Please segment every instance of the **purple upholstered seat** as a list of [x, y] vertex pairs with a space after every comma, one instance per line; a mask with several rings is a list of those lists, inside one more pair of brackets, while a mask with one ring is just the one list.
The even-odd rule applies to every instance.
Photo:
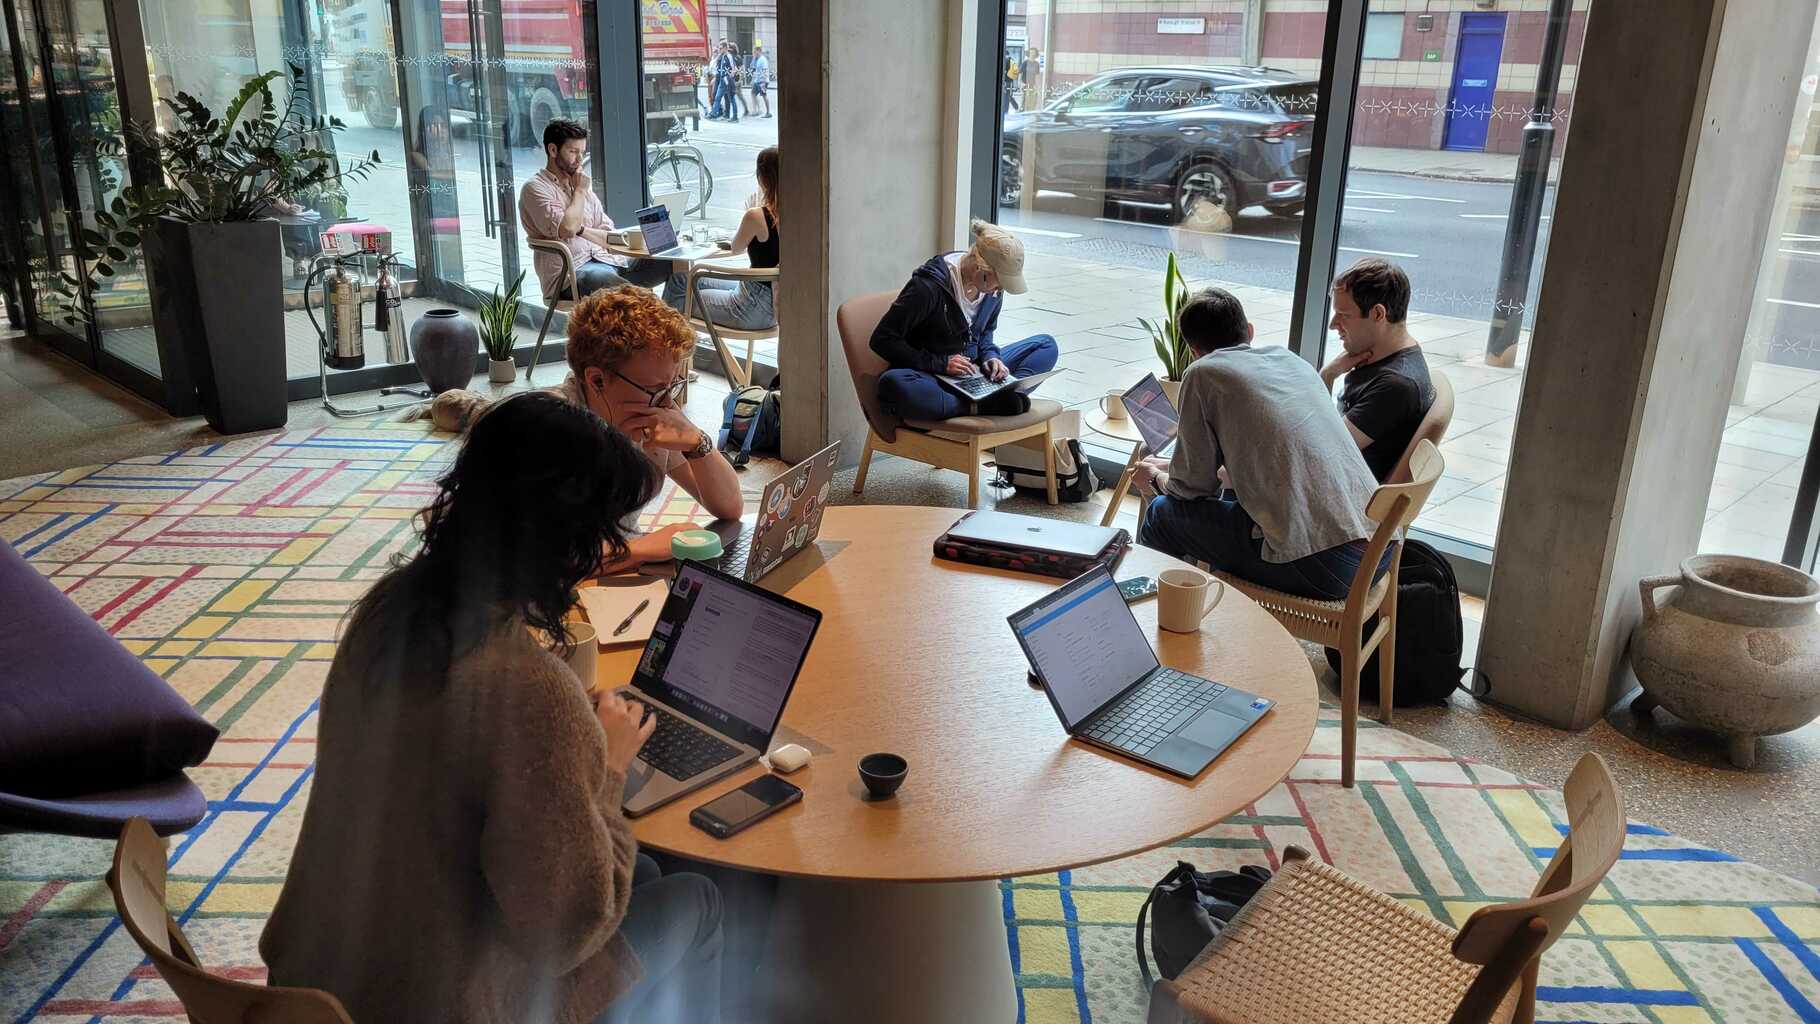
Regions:
[[113, 838], [133, 815], [147, 816], [161, 834], [184, 830], [199, 820], [207, 808], [201, 794], [183, 774], [183, 769], [203, 762], [212, 747], [218, 730], [6, 543], [0, 540], [0, 829], [56, 832]]

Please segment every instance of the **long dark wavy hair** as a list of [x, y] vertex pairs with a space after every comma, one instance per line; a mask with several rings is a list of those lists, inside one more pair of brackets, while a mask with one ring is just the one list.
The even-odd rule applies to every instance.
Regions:
[[631, 441], [592, 412], [545, 393], [530, 393], [499, 402], [479, 418], [451, 469], [438, 482], [441, 491], [421, 515], [421, 545], [413, 554], [395, 559], [393, 568], [353, 608], [343, 647], [352, 656], [395, 662], [393, 670], [370, 673], [374, 683], [397, 674], [434, 691], [442, 688], [450, 663], [516, 618], [549, 634], [566, 654], [569, 642], [563, 618], [579, 599], [575, 588], [596, 571], [604, 553], [616, 558], [626, 554], [627, 517], [653, 498], [660, 482], [655, 468]]

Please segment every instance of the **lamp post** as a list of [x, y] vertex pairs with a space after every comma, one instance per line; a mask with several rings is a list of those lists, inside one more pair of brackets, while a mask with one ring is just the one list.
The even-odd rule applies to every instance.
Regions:
[[1553, 122], [1572, 0], [1551, 0], [1534, 101], [1523, 134], [1512, 193], [1499, 275], [1497, 297], [1489, 327], [1486, 355], [1487, 366], [1514, 367], [1518, 340], [1523, 323], [1555, 135]]

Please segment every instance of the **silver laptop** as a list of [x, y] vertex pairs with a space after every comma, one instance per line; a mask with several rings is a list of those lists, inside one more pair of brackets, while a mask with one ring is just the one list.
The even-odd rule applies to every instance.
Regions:
[[1152, 454], [1161, 455], [1175, 441], [1179, 427], [1179, 414], [1160, 385], [1154, 373], [1150, 373], [1122, 395], [1122, 400], [1129, 419], [1142, 437], [1144, 445]]
[[666, 192], [654, 192], [651, 197], [651, 206], [663, 206], [667, 210], [671, 224], [677, 224], [683, 222], [686, 216], [688, 204], [688, 193], [684, 191], [668, 191]]
[[1089, 558], [1101, 555], [1119, 532], [1118, 528], [992, 511], [971, 513], [947, 532], [949, 537], [1003, 548]]
[[754, 583], [816, 541], [830, 495], [840, 445], [837, 441], [776, 477], [762, 491], [756, 515], [709, 527], [722, 537], [723, 555], [713, 563], [720, 571]]
[[633, 682], [616, 692], [642, 703], [657, 717], [657, 725], [629, 771], [623, 799], [625, 814], [638, 816], [710, 783], [751, 762], [766, 751], [821, 621], [819, 611], [696, 563], [682, 564], [638, 663]]
[[938, 382], [960, 395], [976, 402], [990, 397], [1003, 391], [1012, 390], [1027, 394], [1059, 370], [1050, 370], [1022, 377], [1008, 376], [1002, 381], [993, 381], [981, 373], [962, 377], [937, 375]]
[[1193, 778], [1272, 709], [1273, 701], [1161, 665], [1108, 569], [1098, 566], [1008, 618], [1012, 629], [1068, 735], [1186, 778]]
[[637, 216], [646, 252], [653, 257], [694, 260], [722, 252], [717, 246], [693, 244], [687, 245], [679, 244], [675, 227], [670, 218], [670, 212], [665, 206], [657, 205], [637, 210]]

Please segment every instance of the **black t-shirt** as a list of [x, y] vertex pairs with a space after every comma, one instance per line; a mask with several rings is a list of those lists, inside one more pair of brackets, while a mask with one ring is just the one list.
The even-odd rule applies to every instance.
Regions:
[[1432, 380], [1420, 346], [1413, 346], [1346, 373], [1338, 403], [1342, 415], [1373, 441], [1361, 452], [1374, 475], [1381, 483], [1393, 471], [1435, 398]]

